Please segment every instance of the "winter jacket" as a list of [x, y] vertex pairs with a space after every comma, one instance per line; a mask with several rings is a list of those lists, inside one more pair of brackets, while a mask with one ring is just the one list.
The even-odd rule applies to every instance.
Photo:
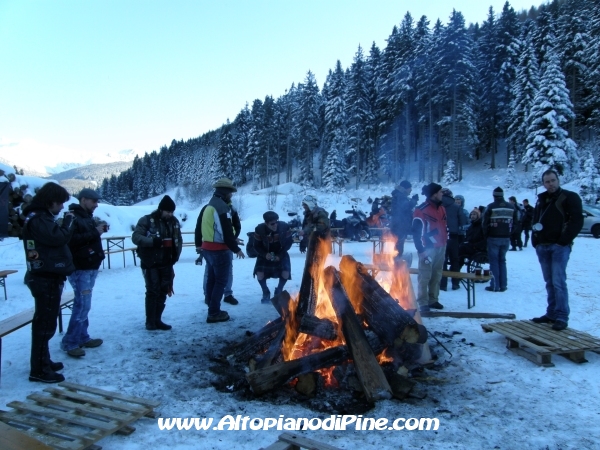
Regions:
[[317, 206], [311, 211], [305, 211], [302, 226], [303, 231], [305, 236], [308, 237], [313, 231], [317, 231], [321, 236], [325, 236], [329, 233], [330, 227], [329, 214], [322, 208]]
[[47, 208], [34, 202], [22, 211], [25, 218], [24, 225], [22, 230], [27, 269], [30, 274], [50, 278], [59, 278], [63, 280], [76, 270], [68, 244], [74, 229], [72, 216], [68, 216], [64, 218], [61, 225], [56, 222], [54, 217]]
[[[197, 248], [201, 248], [203, 243], [202, 234], [202, 217], [203, 213], [208, 205], [205, 205], [201, 210], [197, 220], [195, 231], [195, 245]], [[231, 220], [234, 232], [234, 236], [237, 240], [241, 232], [241, 223], [238, 212], [234, 209], [230, 202], [228, 205], [230, 207], [231, 215]]]
[[461, 205], [460, 207], [464, 216], [465, 219], [464, 224], [459, 230], [458, 234], [462, 236], [466, 235], [466, 230], [469, 228], [470, 224], [469, 213], [466, 208], [465, 205], [466, 207], [465, 199], [463, 195], [456, 195], [454, 198], [461, 201]]
[[419, 197], [408, 198], [408, 191], [401, 187], [396, 187], [392, 193], [391, 224], [391, 232], [400, 239], [404, 239], [412, 230], [413, 212], [418, 200], [416, 199]]
[[79, 204], [74, 203], [69, 206], [69, 210], [75, 215], [74, 224], [74, 231], [71, 239], [68, 244], [73, 257], [73, 262], [77, 270], [97, 270], [105, 256], [102, 246], [101, 236], [97, 229], [97, 225], [93, 218], [93, 214], [89, 213]]
[[482, 223], [482, 219], [478, 219], [470, 223], [472, 224], [467, 228], [466, 232], [466, 236], [464, 244], [469, 244], [470, 248], [474, 249], [476, 251], [485, 252], [487, 249], [486, 239], [483, 232]]
[[428, 199], [416, 208], [413, 216], [412, 231], [414, 243], [418, 253], [422, 253], [426, 248], [440, 248], [446, 245], [448, 236], [447, 229], [447, 221], [445, 208], [441, 203], [437, 204]]
[[[215, 193], [207, 205], [202, 209], [197, 221], [195, 232], [195, 242], [196, 246], [209, 251], [230, 250], [234, 253], [238, 254], [241, 250], [238, 245], [236, 236], [240, 234], [234, 230], [232, 209], [229, 204], [224, 201], [220, 194]], [[239, 229], [241, 232], [241, 225]]]
[[255, 228], [254, 241], [254, 246], [259, 258], [266, 258], [267, 253], [272, 253], [282, 259], [282, 255], [288, 252], [293, 243], [292, 234], [291, 230], [288, 224], [282, 221], [278, 221], [277, 230], [273, 231], [264, 223], [260, 224]]
[[468, 223], [468, 217], [463, 214], [462, 208], [454, 202], [445, 207], [447, 219], [447, 224], [449, 236], [451, 238], [457, 237]]
[[502, 198], [500, 198], [487, 206], [483, 216], [483, 231], [486, 238], [510, 238], [514, 225], [517, 221], [517, 212], [514, 206]]
[[[161, 212], [157, 210], [150, 214], [146, 215], [139, 219], [132, 236], [132, 241], [137, 247], [137, 253], [142, 263], [142, 267], [147, 268], [155, 268], [173, 265], [178, 261], [182, 250], [182, 239], [179, 221], [176, 217], [172, 216], [165, 219], [161, 218]], [[172, 239], [172, 247], [154, 246], [155, 238], [163, 239], [168, 238]]]
[[531, 230], [532, 223], [534, 211], [534, 208], [530, 205], [526, 205], [528, 206], [523, 206], [524, 210], [524, 213], [522, 222], [522, 226], [523, 230]]
[[534, 231], [532, 235], [532, 244], [534, 247], [540, 244], [557, 244], [563, 246], [572, 245], [574, 239], [581, 230], [583, 226], [583, 220], [582, 201], [579, 195], [574, 192], [559, 188], [554, 194], [544, 192], [538, 195], [538, 199], [535, 208], [533, 218], [533, 224], [541, 223], [543, 227], [541, 231]]

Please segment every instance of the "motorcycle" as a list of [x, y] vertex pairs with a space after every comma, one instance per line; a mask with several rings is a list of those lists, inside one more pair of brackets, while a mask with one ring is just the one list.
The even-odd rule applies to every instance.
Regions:
[[341, 230], [336, 234], [340, 237], [350, 240], [361, 241], [367, 240], [371, 234], [366, 220], [367, 218], [365, 213], [361, 210], [353, 206], [351, 210], [345, 210], [346, 213], [351, 215], [341, 220], [337, 220], [337, 215], [336, 211], [333, 211], [330, 218], [330, 224], [331, 228], [338, 228]]
[[291, 220], [287, 222], [292, 232], [292, 237], [294, 242], [300, 242], [301, 240], [299, 233], [302, 229], [302, 221], [297, 217], [298, 213], [294, 212], [288, 212], [288, 216], [292, 218]]

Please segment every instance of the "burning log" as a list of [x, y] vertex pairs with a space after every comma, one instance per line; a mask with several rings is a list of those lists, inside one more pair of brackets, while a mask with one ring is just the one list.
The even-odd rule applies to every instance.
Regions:
[[365, 320], [369, 326], [379, 337], [386, 346], [402, 347], [403, 343], [425, 343], [427, 339], [427, 333], [425, 327], [417, 323], [409, 313], [403, 309], [397, 301], [379, 285], [377, 281], [372, 278], [362, 264], [356, 261], [352, 256], [347, 255], [342, 257], [340, 264], [342, 282], [347, 291], [346, 284], [355, 285], [363, 295], [360, 304], [361, 311], [357, 311]]
[[314, 315], [317, 303], [317, 296], [311, 271], [314, 267], [318, 267], [322, 265], [321, 263], [326, 256], [319, 249], [319, 244], [321, 240], [317, 232], [313, 231], [310, 236], [307, 247], [305, 265], [302, 278], [299, 295], [298, 316], [310, 315]]
[[233, 348], [233, 351], [231, 355], [234, 359], [241, 361], [248, 361], [253, 356], [266, 350], [274, 339], [276, 338], [282, 329], [285, 329], [285, 324], [282, 318], [278, 318], [272, 322], [270, 322], [252, 336]]
[[307, 356], [266, 367], [246, 374], [246, 378], [255, 394], [260, 395], [293, 379], [303, 374], [342, 363], [348, 358], [348, 350], [346, 346], [338, 346], [316, 353]]
[[360, 322], [343, 288], [338, 271], [330, 265], [325, 271], [325, 276], [333, 278], [333, 284], [330, 291], [330, 297], [337, 316], [342, 325], [343, 334], [355, 366], [357, 374], [363, 388], [367, 401], [373, 403], [378, 400], [389, 399], [393, 396], [388, 382], [372, 351]]
[[300, 332], [308, 334], [328, 340], [336, 340], [337, 336], [336, 327], [334, 323], [327, 319], [323, 319], [310, 315], [304, 315], [301, 320], [299, 331]]
[[319, 381], [320, 375], [315, 372], [304, 374], [298, 376], [298, 380], [294, 388], [298, 392], [304, 395], [309, 397], [313, 397], [316, 393], [319, 385]]
[[279, 329], [279, 331], [276, 336], [273, 340], [265, 354], [255, 359], [254, 366], [254, 370], [258, 370], [271, 365], [281, 354], [281, 350], [282, 344], [285, 338], [286, 332], [286, 327], [284, 326]]

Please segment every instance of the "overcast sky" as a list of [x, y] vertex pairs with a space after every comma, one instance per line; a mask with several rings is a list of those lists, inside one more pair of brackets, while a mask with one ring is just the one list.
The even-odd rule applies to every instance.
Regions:
[[[505, 0], [431, 0], [418, 2], [403, 0], [276, 0], [161, 1], [157, 0], [47, 1], [0, 0], [0, 156], [10, 160], [26, 158], [49, 159], [51, 154], [63, 162], [65, 153], [75, 162], [92, 153], [111, 154], [127, 149], [143, 152], [155, 150], [175, 139], [188, 139], [220, 126], [228, 119], [233, 120], [245, 103], [270, 95], [279, 98], [292, 83], [303, 82], [308, 69], [314, 73], [320, 88], [338, 59], [345, 69], [350, 64], [359, 44], [368, 52], [373, 41], [383, 50], [394, 25], [399, 24], [408, 10], [415, 20], [425, 14], [433, 24], [438, 17], [446, 24], [453, 7], [464, 14], [467, 23], [485, 21], [489, 5], [499, 14]], [[542, 3], [529, 0], [513, 0], [509, 3], [518, 11]]]

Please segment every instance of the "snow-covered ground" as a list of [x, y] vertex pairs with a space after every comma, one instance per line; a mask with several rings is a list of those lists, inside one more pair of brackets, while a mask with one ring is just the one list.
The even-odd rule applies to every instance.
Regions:
[[[429, 331], [437, 334], [452, 356], [431, 340], [432, 351], [448, 364], [438, 371], [426, 371], [417, 387], [428, 394], [424, 400], [381, 401], [364, 416], [383, 419], [437, 417], [441, 424], [437, 431], [301, 431], [297, 433], [342, 448], [416, 448], [439, 449], [485, 448], [514, 449], [561, 449], [600, 448], [600, 390], [598, 380], [600, 355], [586, 352], [587, 364], [576, 364], [561, 357], [554, 357], [555, 368], [541, 368], [508, 350], [500, 333], [483, 333], [481, 324], [490, 321], [466, 319], [428, 318], [422, 320]], [[96, 283], [90, 320], [90, 335], [104, 339], [102, 347], [87, 350], [84, 358], [72, 359], [59, 349], [60, 334], [50, 341], [52, 359], [66, 364], [63, 373], [68, 381], [161, 401], [160, 417], [212, 417], [217, 421], [226, 414], [255, 417], [329, 417], [294, 404], [274, 405], [260, 400], [242, 401], [212, 388], [209, 357], [225, 343], [243, 339], [247, 330], [255, 331], [278, 315], [272, 306], [260, 304], [261, 289], [251, 274], [255, 259], [234, 260], [234, 294], [240, 301], [239, 306], [223, 305], [233, 319], [227, 323], [207, 324], [202, 294], [203, 266], [195, 266], [195, 249], [186, 247], [176, 268], [175, 295], [168, 300], [164, 320], [174, 326], [170, 332], [146, 331], [144, 325], [144, 284], [139, 267], [135, 267], [129, 251], [125, 268], [119, 254], [112, 258], [112, 269], [102, 268]], [[282, 431], [199, 431], [159, 430], [156, 420], [142, 418], [135, 423], [136, 431], [129, 436], [111, 436], [99, 442], [105, 449], [186, 448], [240, 448], [255, 449], [271, 445]], [[478, 285], [475, 312], [515, 313], [518, 319], [528, 319], [545, 313], [545, 288], [533, 247], [508, 254], [508, 292], [491, 294]], [[569, 326], [600, 337], [600, 311], [597, 287], [599, 241], [589, 237], [578, 237], [568, 267], [571, 314]], [[46, 386], [28, 381], [30, 340], [30, 326], [3, 338], [0, 405], [23, 399]], [[24, 269], [22, 243], [13, 237], [0, 242], [0, 268], [20, 270], [6, 279], [8, 301], [0, 300], [0, 321], [34, 305], [23, 279]], [[95, 214], [110, 223], [109, 236], [131, 236], [131, 227], [141, 215], [151, 212], [160, 197], [131, 208], [100, 205]], [[467, 209], [492, 202], [492, 188], [503, 184], [497, 172], [485, 171], [451, 186], [455, 194], [464, 194]], [[391, 193], [391, 184], [336, 195], [317, 193], [321, 204], [330, 211], [336, 208], [341, 219], [355, 197], [361, 198], [361, 207], [368, 212], [367, 199]], [[237, 204], [242, 215], [243, 236], [262, 220], [262, 213], [267, 210], [267, 194], [241, 194]], [[287, 210], [299, 210], [301, 194], [292, 194], [286, 186], [280, 188], [275, 209], [285, 221]], [[449, 311], [466, 311], [465, 290], [441, 292], [440, 300]], [[292, 278], [285, 289], [298, 292], [304, 257], [295, 245], [291, 250]], [[185, 232], [193, 232], [199, 210], [181, 202], [176, 211]], [[369, 243], [346, 243], [343, 252], [369, 263], [372, 249]], [[506, 197], [514, 195], [534, 202], [535, 192], [506, 190]], [[193, 235], [186, 235], [183, 241], [192, 242]]]

